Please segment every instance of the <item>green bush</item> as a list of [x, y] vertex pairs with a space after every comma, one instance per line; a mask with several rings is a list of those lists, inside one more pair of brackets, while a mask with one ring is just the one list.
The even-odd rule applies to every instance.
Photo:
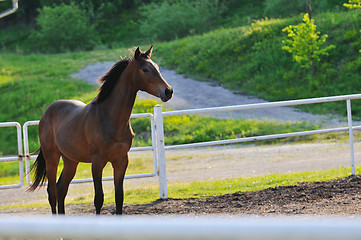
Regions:
[[177, 0], [175, 1], [164, 1], [161, 3], [151, 3], [140, 8], [140, 12], [141, 16], [140, 21], [140, 31], [147, 37], [151, 39], [164, 40], [169, 40], [199, 33], [205, 32], [213, 28], [216, 22], [216, 18], [221, 16], [223, 9], [222, 5], [220, 4], [218, 0], [203, 0], [195, 1]]
[[264, 14], [269, 17], [284, 17], [307, 11], [307, 1], [305, 0], [291, 0], [293, 1], [285, 0], [265, 0], [265, 5]]
[[284, 45], [282, 49], [287, 51], [292, 54], [294, 61], [298, 63], [304, 68], [310, 70], [311, 78], [314, 74], [313, 69], [315, 63], [320, 61], [320, 57], [324, 55], [328, 56], [331, 49], [336, 47], [333, 45], [324, 46], [325, 41], [328, 36], [325, 34], [320, 36], [320, 32], [316, 30], [316, 26], [313, 19], [311, 20], [306, 12], [303, 18], [303, 23], [296, 25], [290, 25], [286, 27], [281, 31], [287, 32], [288, 39], [282, 41]]
[[37, 49], [44, 52], [56, 52], [78, 50], [88, 50], [94, 47], [97, 43], [97, 35], [94, 30], [94, 29], [90, 24], [90, 19], [84, 11], [74, 4], [67, 5], [63, 4], [52, 7], [45, 6], [39, 10], [39, 14], [36, 19], [37, 24], [39, 28], [32, 36]]

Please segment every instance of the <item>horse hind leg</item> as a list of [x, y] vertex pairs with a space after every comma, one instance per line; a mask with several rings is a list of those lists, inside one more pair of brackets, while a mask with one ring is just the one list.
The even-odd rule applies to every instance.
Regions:
[[61, 214], [65, 214], [65, 198], [67, 194], [70, 182], [71, 182], [75, 175], [78, 164], [78, 162], [75, 162], [70, 160], [65, 157], [62, 157], [64, 163], [64, 167], [60, 177], [57, 183], [58, 209], [58, 213]]
[[92, 166], [92, 172], [94, 187], [95, 191], [94, 204], [96, 211], [96, 215], [100, 214], [101, 209], [103, 205], [104, 200], [104, 196], [102, 184], [102, 175], [103, 169], [105, 165], [103, 163], [99, 163], [95, 161], [93, 161]]
[[43, 149], [43, 153], [44, 157], [46, 160], [46, 174], [48, 181], [48, 185], [47, 189], [48, 195], [49, 205], [50, 203], [52, 214], [56, 214], [57, 195], [56, 178], [60, 155], [56, 152], [52, 151], [48, 151], [45, 149]]

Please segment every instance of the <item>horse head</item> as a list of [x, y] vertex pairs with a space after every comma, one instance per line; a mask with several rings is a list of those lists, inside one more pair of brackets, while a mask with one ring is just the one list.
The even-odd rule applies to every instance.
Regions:
[[141, 52], [138, 46], [136, 50], [134, 55], [135, 69], [134, 85], [140, 90], [145, 91], [152, 95], [160, 98], [164, 102], [168, 101], [172, 97], [173, 93], [173, 89], [166, 81], [162, 76], [159, 70], [159, 66], [150, 59], [153, 49], [152, 45], [149, 50], [145, 52]]

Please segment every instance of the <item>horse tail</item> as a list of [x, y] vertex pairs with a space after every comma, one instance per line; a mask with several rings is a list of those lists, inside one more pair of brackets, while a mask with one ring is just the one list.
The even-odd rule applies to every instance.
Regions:
[[38, 152], [38, 156], [36, 160], [32, 166], [30, 172], [35, 171], [34, 181], [32, 185], [27, 189], [27, 191], [32, 192], [40, 185], [41, 185], [44, 183], [46, 175], [46, 164], [44, 156], [42, 152], [42, 151], [41, 147], [40, 149], [35, 152]]

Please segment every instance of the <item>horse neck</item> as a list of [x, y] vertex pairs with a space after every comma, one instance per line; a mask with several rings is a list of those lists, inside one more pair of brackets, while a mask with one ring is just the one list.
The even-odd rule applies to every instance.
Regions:
[[101, 106], [104, 114], [107, 116], [109, 123], [113, 122], [114, 125], [119, 126], [116, 128], [120, 129], [125, 125], [129, 125], [129, 121], [134, 104], [137, 92], [137, 89], [134, 88], [132, 84], [133, 73], [130, 69], [129, 65], [124, 71], [120, 77], [110, 95], [101, 103], [104, 106]]

